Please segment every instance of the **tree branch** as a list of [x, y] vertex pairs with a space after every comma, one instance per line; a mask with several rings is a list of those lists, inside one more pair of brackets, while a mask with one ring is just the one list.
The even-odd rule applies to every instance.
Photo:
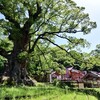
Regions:
[[34, 42], [33, 46], [32, 47], [29, 51], [30, 54], [33, 50], [34, 52], [34, 49], [38, 41], [41, 37], [40, 35], [39, 35]]
[[39, 15], [40, 13], [41, 15], [41, 10], [42, 12], [41, 7], [38, 2], [36, 2], [37, 10], [35, 14], [32, 13], [31, 9], [28, 9], [29, 17], [29, 18], [25, 23], [23, 29], [23, 31], [24, 29], [26, 33], [29, 33], [29, 30], [33, 23], [33, 21], [37, 19]]
[[67, 52], [69, 51], [63, 48], [57, 44], [53, 42], [47, 38], [42, 37], [41, 39], [43, 39], [48, 41], [54, 45], [58, 47], [62, 50], [66, 52], [68, 54], [73, 58], [76, 60], [81, 61], [79, 62], [83, 62], [83, 61], [76, 58], [69, 52]]
[[38, 30], [39, 32], [40, 27], [44, 24], [46, 23], [44, 22], [42, 22], [38, 27], [37, 25], [37, 28], [34, 32], [30, 33], [30, 35], [35, 34]]
[[71, 40], [66, 37], [56, 34], [56, 36], [63, 39], [67, 39], [69, 42], [73, 43]]
[[48, 62], [43, 51], [40, 49], [38, 45], [37, 46], [38, 50], [39, 49], [43, 56], [45, 60], [48, 65], [49, 66]]
[[[32, 47], [29, 51], [30, 54], [33, 50], [34, 52], [35, 45], [37, 44], [38, 40], [42, 38], [47, 35], [56, 35], [62, 33], [70, 33], [69, 30], [64, 30], [66, 31], [62, 31], [50, 32], [45, 32], [39, 35], [38, 36], [34, 42], [33, 46]], [[79, 32], [81, 31], [76, 31], [74, 32], [73, 30], [73, 33]]]
[[12, 17], [11, 17], [9, 13], [8, 14], [9, 10], [7, 13], [4, 11], [2, 10], [6, 10], [7, 12], [7, 10], [3, 4], [0, 4], [0, 10], [2, 11], [0, 11], [5, 17], [5, 19], [10, 20], [8, 21], [14, 24], [16, 28], [20, 28], [20, 24]]
[[4, 14], [6, 19], [13, 23], [15, 26], [15, 27], [20, 29], [20, 24], [14, 19], [10, 16], [6, 14], [2, 13]]
[[0, 47], [0, 55], [6, 58], [8, 58], [8, 54], [6, 50]]
[[47, 38], [42, 37], [40, 38], [48, 41], [54, 45], [65, 51], [68, 53], [68, 51], [66, 51], [67, 50], [63, 48], [57, 44], [53, 42]]

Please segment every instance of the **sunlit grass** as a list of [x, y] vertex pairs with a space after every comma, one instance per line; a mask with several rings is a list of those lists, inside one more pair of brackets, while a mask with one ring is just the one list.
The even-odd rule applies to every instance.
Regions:
[[[6, 97], [9, 96], [7, 97], [12, 97], [12, 100], [16, 100], [16, 97], [19, 100], [67, 100], [65, 99], [70, 100], [98, 100], [94, 94], [93, 96], [93, 92], [92, 94], [90, 90], [91, 89], [83, 89], [83, 91], [78, 91], [77, 89], [75, 90], [68, 89], [64, 89], [52, 86], [46, 86], [30, 87], [23, 86], [17, 87], [8, 87], [4, 86], [6, 87], [2, 86], [4, 87], [0, 87], [0, 100], [2, 100]], [[100, 91], [99, 87], [98, 89], [93, 89], [91, 90], [95, 90], [99, 92], [100, 92]], [[90, 92], [85, 93], [84, 90], [90, 91]]]

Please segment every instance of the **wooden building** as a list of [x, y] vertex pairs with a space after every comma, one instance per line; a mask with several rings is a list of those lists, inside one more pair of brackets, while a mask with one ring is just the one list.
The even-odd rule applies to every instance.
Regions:
[[84, 71], [79, 71], [81, 70], [74, 69], [71, 67], [72, 68], [67, 68], [66, 71], [66, 73], [64, 74], [57, 73], [56, 71], [51, 73], [50, 76], [50, 81], [48, 82], [52, 83], [54, 79], [56, 79], [69, 84], [70, 82], [71, 86], [73, 86], [81, 88], [87, 87], [92, 88], [100, 87], [100, 73], [92, 71], [88, 72]]
[[84, 85], [86, 87], [94, 88], [99, 87], [100, 87], [100, 74], [96, 73], [98, 72], [91, 71], [89, 72], [83, 77]]
[[61, 80], [70, 81], [76, 81], [81, 82], [83, 77], [84, 77], [85, 73], [82, 71], [75, 69], [71, 68], [67, 68], [69, 69], [66, 69], [66, 74], [62, 74], [61, 77], [62, 77]]

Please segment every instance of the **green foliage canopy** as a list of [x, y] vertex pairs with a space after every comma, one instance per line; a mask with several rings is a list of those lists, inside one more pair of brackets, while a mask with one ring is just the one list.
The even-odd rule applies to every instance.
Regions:
[[[0, 0], [0, 13], [4, 15], [4, 19], [0, 19], [0, 35], [6, 38], [0, 38], [0, 55], [8, 59], [13, 58], [14, 60], [19, 59], [26, 58], [26, 59], [31, 56], [29, 54], [33, 53], [35, 58], [34, 59], [39, 62], [40, 60], [38, 59], [43, 59], [40, 54], [38, 55], [39, 54], [35, 51], [40, 51], [39, 53], [44, 52], [45, 54], [45, 52], [42, 46], [40, 46], [41, 44], [45, 46], [46, 44], [46, 46], [51, 43], [52, 44], [59, 47], [60, 49], [64, 50], [68, 53], [70, 53], [69, 50], [73, 48], [79, 44], [84, 46], [87, 42], [83, 39], [78, 39], [72, 36], [68, 36], [67, 34], [71, 34], [73, 33], [75, 34], [79, 32], [80, 35], [81, 31], [83, 34], [87, 34], [90, 33], [93, 28], [96, 28], [96, 23], [90, 20], [89, 15], [89, 14], [84, 13], [84, 7], [78, 7], [76, 3], [71, 0]], [[59, 37], [63, 39], [66, 39], [69, 44], [67, 50], [60, 46], [55, 43], [54, 40], [57, 37]], [[63, 63], [62, 62], [61, 60], [65, 61], [65, 58], [61, 58], [58, 54], [56, 58], [60, 57], [59, 62]], [[68, 60], [73, 62], [74, 64], [74, 59], [68, 57]], [[38, 69], [41, 65], [41, 64], [40, 62], [38, 65]], [[42, 61], [45, 65], [45, 61], [43, 60]], [[36, 50], [39, 49], [40, 47], [40, 50]], [[60, 52], [57, 53], [60, 54]], [[64, 54], [63, 52], [62, 56]], [[48, 56], [50, 56], [49, 53]], [[27, 55], [27, 57], [24, 56]], [[49, 57], [48, 60], [50, 60]]]

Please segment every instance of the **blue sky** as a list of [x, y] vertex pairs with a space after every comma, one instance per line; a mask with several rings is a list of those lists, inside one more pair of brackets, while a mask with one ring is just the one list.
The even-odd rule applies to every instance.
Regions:
[[[83, 35], [82, 33], [74, 35], [75, 36], [79, 38], [81, 37], [87, 40], [87, 42], [88, 40], [91, 45], [90, 48], [83, 48], [85, 49], [81, 48], [81, 50], [84, 52], [90, 52], [90, 51], [95, 49], [97, 44], [100, 44], [100, 21], [99, 23], [100, 19], [100, 14], [99, 16], [100, 12], [100, 0], [72, 0], [76, 2], [78, 6], [82, 6], [85, 7], [85, 11], [84, 12], [88, 13], [90, 17], [91, 20], [96, 22], [97, 24], [97, 28], [92, 30], [91, 33], [87, 34], [88, 35]], [[67, 42], [66, 41], [61, 39], [60, 39], [56, 41], [58, 45], [59, 44], [63, 44]]]

